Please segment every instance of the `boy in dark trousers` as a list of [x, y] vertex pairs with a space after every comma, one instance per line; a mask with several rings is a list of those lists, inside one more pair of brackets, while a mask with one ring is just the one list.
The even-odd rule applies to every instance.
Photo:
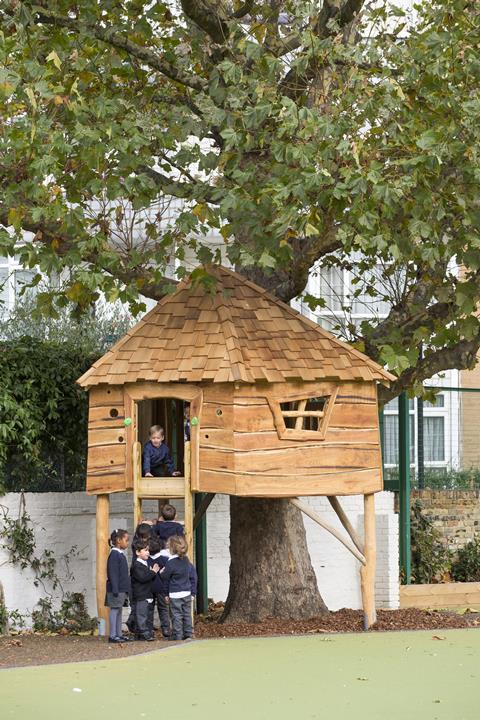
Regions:
[[159, 570], [158, 564], [154, 564], [150, 569], [148, 565], [149, 552], [147, 543], [138, 540], [134, 544], [134, 550], [136, 557], [132, 564], [130, 573], [131, 579], [132, 605], [134, 605], [135, 613], [135, 631], [137, 640], [154, 641], [153, 628], [149, 626], [151, 617], [150, 604], [153, 608], [153, 582]]
[[174, 506], [167, 503], [162, 507], [161, 514], [161, 522], [160, 520], [153, 526], [153, 530], [160, 540], [162, 548], [166, 547], [168, 539], [173, 536], [184, 536], [184, 526], [175, 521], [176, 513], [176, 509]]
[[160, 568], [160, 572], [158, 572], [153, 582], [153, 597], [154, 601], [152, 605], [150, 625], [153, 627], [153, 620], [155, 609], [157, 607], [160, 622], [160, 626], [163, 638], [169, 639], [171, 635], [171, 620], [170, 605], [166, 602], [167, 588], [161, 572], [170, 557], [170, 553], [167, 549], [163, 549], [159, 539], [154, 535], [149, 542], [149, 548], [150, 556], [148, 560], [149, 567], [153, 567], [156, 562]]
[[167, 592], [166, 600], [170, 603], [172, 615], [173, 635], [172, 640], [184, 640], [192, 638], [193, 634], [192, 613], [192, 597], [196, 597], [197, 583], [197, 573], [187, 556], [188, 545], [184, 536], [171, 536], [168, 542], [168, 548], [171, 556], [161, 574], [166, 584]]

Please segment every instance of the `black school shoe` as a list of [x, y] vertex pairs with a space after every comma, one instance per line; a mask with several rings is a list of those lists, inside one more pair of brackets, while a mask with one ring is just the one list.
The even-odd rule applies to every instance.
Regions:
[[145, 636], [137, 635], [135, 638], [135, 640], [140, 641], [152, 642], [156, 639], [154, 637], [150, 636]]
[[109, 643], [118, 644], [123, 644], [125, 641], [126, 640], [122, 637], [109, 637], [108, 640]]
[[130, 635], [123, 635], [121, 636], [120, 636], [123, 642], [130, 642], [134, 640], [134, 638]]

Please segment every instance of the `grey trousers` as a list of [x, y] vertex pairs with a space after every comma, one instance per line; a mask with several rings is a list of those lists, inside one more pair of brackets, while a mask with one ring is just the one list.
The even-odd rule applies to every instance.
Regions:
[[170, 598], [170, 603], [172, 614], [173, 639], [177, 640], [181, 640], [193, 637], [193, 628], [191, 612], [192, 602], [192, 596], [190, 595], [183, 598]]
[[154, 597], [155, 603], [158, 609], [158, 613], [160, 622], [161, 632], [164, 637], [170, 637], [172, 633], [171, 622], [171, 608], [169, 603], [167, 603], [164, 596], [160, 594], [156, 594]]
[[153, 618], [153, 602], [149, 603], [145, 600], [137, 600], [135, 603], [135, 632], [137, 636], [146, 637], [151, 635], [150, 624], [150, 618]]
[[118, 608], [110, 608], [109, 613], [109, 634], [110, 638], [121, 637], [123, 633], [122, 632], [122, 607]]

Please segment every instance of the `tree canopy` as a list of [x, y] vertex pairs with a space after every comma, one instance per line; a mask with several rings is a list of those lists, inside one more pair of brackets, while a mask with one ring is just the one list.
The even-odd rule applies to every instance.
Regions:
[[[13, 253], [28, 231], [31, 239], [20, 251], [22, 263], [49, 275], [69, 275], [60, 289], [39, 293], [39, 302], [47, 313], [70, 301], [84, 308], [103, 291], [109, 299], [138, 303], [138, 294], [157, 298], [169, 290], [165, 271], [176, 259], [178, 278], [188, 271], [188, 261], [202, 265], [227, 258], [252, 279], [287, 301], [303, 292], [311, 264], [349, 266], [356, 255], [363, 281], [380, 261], [386, 279], [399, 278], [387, 319], [364, 322], [356, 332], [358, 347], [399, 375], [393, 394], [443, 370], [472, 366], [480, 343], [479, 321], [474, 311], [480, 298], [479, 180], [480, 98], [480, 7], [472, 0], [433, 0], [414, 7], [411, 18], [394, 5], [353, 0], [237, 2], [198, 0], [153, 3], [139, 0], [1, 1], [0, 6], [0, 184], [0, 253]], [[379, 291], [367, 283], [373, 301]], [[312, 306], [325, 300], [308, 297]], [[182, 206], [171, 212], [176, 198]]]

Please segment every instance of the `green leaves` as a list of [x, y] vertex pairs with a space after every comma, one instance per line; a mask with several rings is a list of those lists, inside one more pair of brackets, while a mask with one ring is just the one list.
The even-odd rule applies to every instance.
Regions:
[[[457, 0], [421, 4], [416, 10], [416, 26], [407, 27], [403, 10], [385, 4], [366, 12], [355, 41], [346, 42], [340, 16], [316, 33], [321, 21], [310, 4], [281, 3], [277, 10], [290, 19], [288, 26], [273, 21], [270, 5], [255, 4], [250, 25], [229, 18], [223, 38], [213, 39], [181, 13], [173, 15], [164, 3], [101, 3], [78, 0], [74, 18], [63, 0], [43, 13], [56, 12], [63, 20], [37, 23], [28, 3], [19, 3], [8, 34], [0, 37], [0, 109], [4, 122], [0, 149], [1, 223], [10, 230], [1, 236], [2, 250], [13, 252], [24, 230], [31, 230], [36, 240], [29, 247], [28, 263], [46, 273], [69, 275], [60, 292], [38, 295], [44, 311], [54, 315], [67, 296], [83, 308], [100, 293], [130, 302], [138, 309], [138, 292], [156, 294], [163, 274], [175, 264], [178, 278], [193, 266], [226, 258], [247, 268], [257, 264], [285, 296], [301, 293], [311, 264], [335, 252], [335, 263], [348, 269], [353, 255], [383, 268], [383, 284], [388, 286], [391, 268], [404, 273], [400, 291], [392, 292], [391, 304], [401, 309], [402, 323], [381, 324], [385, 336], [365, 348], [382, 358], [400, 373], [416, 363], [417, 332], [434, 348], [449, 347], [473, 329], [464, 322], [480, 299], [480, 283], [453, 282], [447, 269], [453, 260], [475, 272], [480, 268], [478, 197], [480, 174], [479, 12]], [[420, 277], [427, 287], [423, 307], [443, 301], [449, 306], [448, 322], [418, 320], [419, 303], [411, 301]], [[374, 309], [389, 296], [385, 289], [366, 297]], [[373, 339], [380, 320], [373, 316], [364, 327]], [[288, 291], [278, 278], [289, 276]]]

